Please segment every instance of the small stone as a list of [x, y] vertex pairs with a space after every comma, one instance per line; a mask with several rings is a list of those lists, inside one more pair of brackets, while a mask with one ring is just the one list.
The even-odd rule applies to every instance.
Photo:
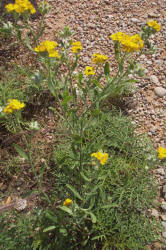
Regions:
[[160, 168], [156, 170], [158, 174], [165, 176], [165, 172], [163, 168]]
[[88, 23], [87, 26], [87, 27], [91, 28], [95, 28], [96, 26], [96, 25], [92, 23]]
[[164, 185], [163, 188], [163, 193], [166, 193], [166, 185]]
[[164, 221], [161, 222], [161, 223], [164, 228], [165, 230], [166, 228], [166, 222]]
[[150, 81], [155, 84], [157, 85], [159, 82], [158, 78], [154, 75], [151, 75], [150, 77]]
[[166, 214], [161, 214], [160, 217], [162, 221], [166, 221]]
[[149, 131], [153, 134], [155, 134], [156, 130], [156, 128], [152, 127], [152, 129], [151, 127]]
[[162, 210], [166, 212], [166, 202], [162, 202], [161, 206]]
[[138, 23], [139, 21], [139, 20], [135, 18], [131, 18], [131, 21], [134, 23]]
[[162, 87], [156, 87], [154, 90], [155, 94], [159, 97], [164, 97], [162, 96], [166, 95], [166, 89]]
[[147, 64], [152, 65], [152, 61], [148, 60], [147, 59]]
[[151, 11], [151, 12], [148, 13], [148, 17], [152, 18], [157, 17], [157, 13], [156, 15], [155, 13]]
[[89, 58], [87, 57], [83, 57], [83, 61], [87, 63], [89, 60]]
[[166, 232], [163, 232], [162, 235], [165, 239], [166, 237]]
[[156, 209], [152, 209], [151, 215], [157, 218], [159, 217], [159, 214], [157, 210]]

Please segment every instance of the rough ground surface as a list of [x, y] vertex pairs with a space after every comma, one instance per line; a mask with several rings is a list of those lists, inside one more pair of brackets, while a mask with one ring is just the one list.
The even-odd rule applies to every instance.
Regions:
[[[141, 27], [147, 20], [154, 19], [162, 25], [162, 30], [153, 37], [150, 41], [155, 44], [157, 51], [152, 55], [142, 56], [140, 62], [145, 68], [146, 76], [144, 79], [140, 79], [137, 85], [138, 89], [134, 95], [129, 101], [130, 104], [127, 111], [128, 115], [133, 118], [133, 122], [138, 125], [138, 132], [146, 132], [151, 139], [156, 149], [161, 145], [166, 147], [166, 71], [166, 0], [137, 0], [133, 1], [123, 0], [118, 1], [110, 0], [65, 0], [49, 0], [48, 2], [53, 6], [46, 19], [47, 28], [46, 35], [47, 38], [55, 40], [56, 34], [66, 25], [70, 26], [76, 33], [74, 39], [82, 42], [84, 48], [81, 53], [82, 61], [82, 66], [91, 65], [91, 54], [98, 52], [109, 56], [112, 72], [115, 70], [116, 65], [113, 54], [113, 47], [109, 35], [118, 31], [123, 31], [131, 34], [139, 32]], [[160, 166], [155, 172], [159, 186], [159, 192], [160, 196], [158, 201], [162, 204], [157, 210], [153, 209], [152, 213], [157, 219], [161, 219], [166, 231], [166, 175], [164, 166]], [[160, 243], [156, 243], [151, 249], [161, 249]], [[163, 241], [166, 240], [166, 232], [163, 231]]]
[[[137, 86], [138, 88], [134, 96], [129, 99], [129, 103], [127, 111], [128, 115], [133, 118], [133, 122], [138, 125], [138, 132], [146, 132], [151, 139], [156, 149], [161, 145], [166, 147], [166, 59], [166, 0], [118, 0], [64, 0], [46, 0], [53, 7], [46, 18], [47, 29], [45, 33], [45, 39], [55, 40], [57, 36], [57, 32], [67, 25], [75, 32], [74, 39], [82, 42], [83, 46], [83, 50], [81, 53], [82, 62], [81, 66], [91, 65], [91, 54], [98, 52], [109, 56], [112, 73], [116, 68], [116, 64], [113, 53], [113, 45], [108, 36], [115, 32], [121, 31], [133, 34], [139, 32], [142, 26], [147, 20], [154, 19], [162, 25], [162, 30], [151, 39], [157, 48], [157, 51], [152, 55], [142, 56], [140, 61], [146, 69], [146, 77], [139, 79]], [[161, 219], [165, 230], [162, 236], [166, 241], [166, 172], [164, 166], [160, 166], [155, 172], [159, 186], [159, 192], [160, 196], [158, 200], [162, 206], [157, 209], [153, 209], [152, 213], [157, 219]], [[161, 249], [158, 242], [152, 247], [148, 249]], [[33, 22], [35, 26], [36, 18]]]

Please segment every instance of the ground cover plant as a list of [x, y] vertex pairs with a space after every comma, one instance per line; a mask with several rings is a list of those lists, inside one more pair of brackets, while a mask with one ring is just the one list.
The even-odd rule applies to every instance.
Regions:
[[[0, 245], [2, 249], [141, 249], [146, 249], [146, 246], [157, 240], [161, 229], [157, 222], [150, 216], [149, 210], [152, 209], [157, 192], [155, 181], [150, 172], [158, 162], [158, 157], [163, 161], [166, 157], [166, 149], [160, 147], [158, 156], [146, 136], [136, 134], [134, 125], [125, 116], [112, 105], [108, 107], [108, 101], [112, 103], [132, 93], [135, 81], [129, 74], [143, 76], [144, 70], [139, 63], [139, 58], [142, 54], [151, 53], [154, 49], [149, 42], [150, 36], [160, 30], [160, 25], [155, 21], [148, 21], [142, 28], [139, 34], [129, 35], [123, 32], [118, 32], [110, 36], [110, 42], [114, 48], [118, 71], [111, 75], [110, 70], [111, 65], [107, 55], [96, 53], [92, 54], [92, 65], [88, 65], [82, 70], [79, 66], [80, 58], [79, 54], [83, 46], [81, 42], [72, 40], [72, 31], [67, 27], [59, 34], [58, 41], [42, 40], [42, 33], [44, 29], [44, 16], [49, 10], [49, 5], [43, 0], [39, 8], [41, 15], [38, 29], [31, 27], [30, 16], [37, 11], [30, 1], [15, 0], [15, 3], [8, 4], [5, 8], [17, 21], [21, 17], [21, 25], [15, 22], [10, 26], [11, 35], [15, 35], [19, 42], [28, 48], [30, 53], [34, 54], [40, 68], [27, 70], [16, 68], [14, 81], [8, 76], [9, 81], [2, 80], [0, 89], [1, 101], [1, 123], [6, 129], [15, 134], [27, 131], [29, 133], [23, 133], [22, 142], [13, 143], [10, 162], [11, 170], [4, 171], [10, 160], [2, 164], [2, 176], [8, 176], [15, 175], [20, 177], [26, 173], [34, 184], [29, 192], [22, 197], [23, 208], [18, 207], [18, 197], [13, 204], [10, 195], [0, 208], [1, 234]], [[51, 93], [54, 105], [50, 105], [50, 109], [58, 119], [55, 139], [52, 143], [50, 157], [46, 158], [46, 152], [34, 149], [35, 147], [40, 149], [40, 142], [34, 143], [35, 134], [41, 129], [38, 121], [27, 120], [24, 112], [29, 101], [34, 99], [37, 93], [41, 93], [46, 90]], [[32, 210], [26, 211], [25, 196], [29, 197], [31, 193], [37, 193], [39, 201]], [[21, 161], [28, 169], [19, 169], [16, 165], [21, 165]], [[9, 206], [14, 207], [14, 211], [4, 212]], [[24, 37], [20, 36], [22, 30], [28, 31]], [[9, 27], [3, 27], [2, 33], [7, 31]], [[45, 186], [49, 185], [49, 179], [52, 184], [48, 190]]]

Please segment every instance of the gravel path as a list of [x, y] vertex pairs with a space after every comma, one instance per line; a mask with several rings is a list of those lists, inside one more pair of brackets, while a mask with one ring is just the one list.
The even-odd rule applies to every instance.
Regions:
[[[135, 122], [138, 126], [138, 132], [146, 132], [151, 139], [156, 149], [161, 145], [166, 147], [166, 0], [137, 0], [133, 1], [123, 0], [79, 0], [47, 0], [52, 6], [51, 12], [47, 15], [46, 22], [47, 26], [46, 35], [47, 39], [55, 40], [56, 34], [66, 25], [70, 26], [76, 33], [74, 39], [82, 41], [83, 47], [83, 51], [80, 53], [82, 58], [82, 66], [91, 65], [91, 54], [98, 52], [109, 56], [110, 63], [112, 72], [114, 72], [116, 65], [113, 53], [113, 45], [108, 36], [114, 32], [121, 31], [133, 34], [139, 32], [142, 26], [147, 20], [154, 19], [163, 26], [161, 31], [151, 38], [151, 42], [155, 44], [157, 50], [155, 54], [146, 56], [142, 55], [140, 62], [145, 67], [146, 77], [140, 79], [137, 85], [138, 89], [130, 101], [131, 103], [127, 111], [129, 116], [133, 117]], [[159, 201], [162, 205], [157, 210], [153, 209], [152, 213], [156, 218], [160, 218], [165, 229], [163, 237], [166, 241], [166, 178], [164, 166], [160, 166], [155, 172], [159, 185], [159, 190], [160, 194]], [[155, 245], [152, 249], [161, 249], [159, 245]]]

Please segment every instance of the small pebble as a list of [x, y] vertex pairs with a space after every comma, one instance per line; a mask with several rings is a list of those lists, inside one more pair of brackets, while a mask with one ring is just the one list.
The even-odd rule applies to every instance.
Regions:
[[155, 94], [159, 97], [162, 97], [166, 95], [166, 89], [162, 87], [156, 87], [154, 90]]

